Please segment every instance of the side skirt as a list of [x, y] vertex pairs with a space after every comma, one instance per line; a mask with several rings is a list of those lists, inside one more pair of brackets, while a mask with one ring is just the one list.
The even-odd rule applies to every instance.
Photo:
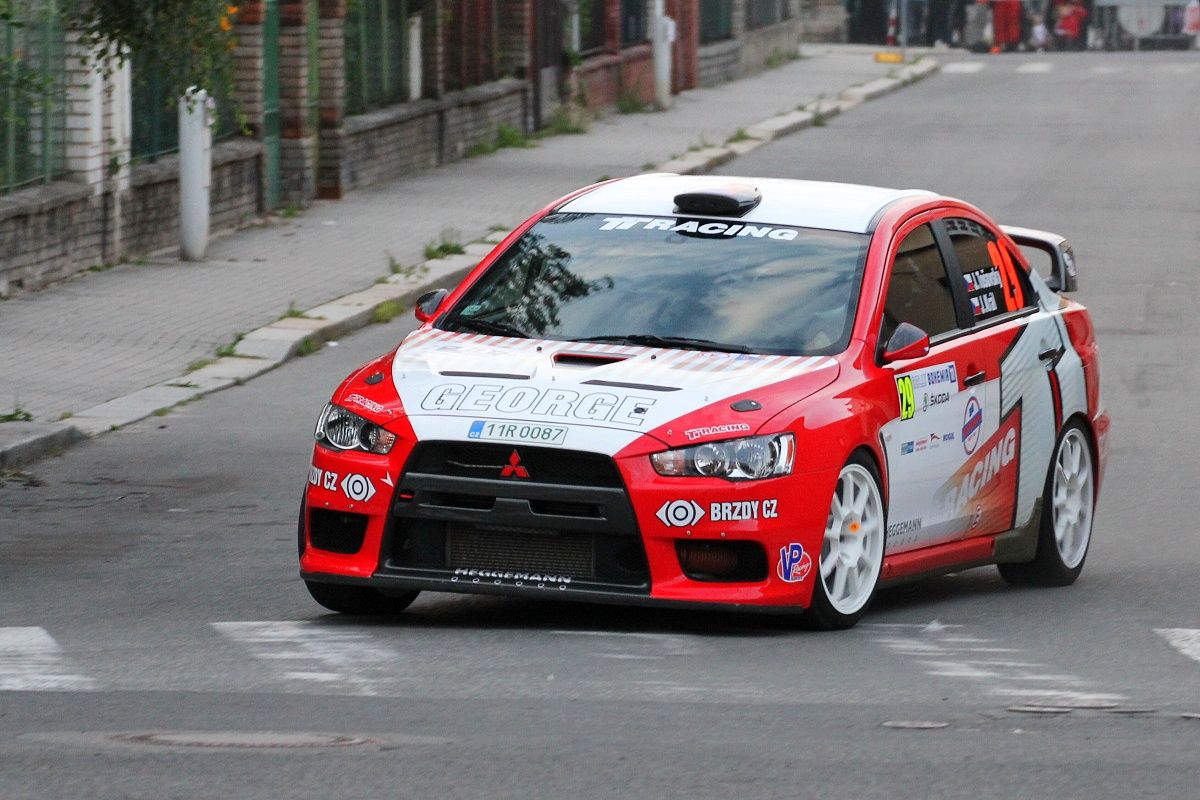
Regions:
[[1038, 499], [1034, 504], [1029, 522], [1025, 526], [995, 535], [961, 540], [885, 557], [880, 586], [889, 587], [924, 578], [996, 563], [1019, 563], [1031, 561], [1036, 554], [1041, 518], [1042, 499]]

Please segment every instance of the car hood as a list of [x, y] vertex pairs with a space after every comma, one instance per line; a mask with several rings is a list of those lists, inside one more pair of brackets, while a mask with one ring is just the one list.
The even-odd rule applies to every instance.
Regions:
[[[751, 434], [771, 417], [833, 381], [839, 370], [833, 358], [757, 355], [498, 337], [425, 328], [412, 333], [397, 349], [392, 362], [392, 379], [406, 416], [420, 440], [486, 440], [550, 445], [615, 454], [649, 434], [649, 449], [685, 444]], [[730, 407], [740, 399], [752, 401], [739, 410]]]

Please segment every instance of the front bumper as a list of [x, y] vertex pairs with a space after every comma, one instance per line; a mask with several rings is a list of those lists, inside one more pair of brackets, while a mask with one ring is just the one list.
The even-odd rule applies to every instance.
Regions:
[[[512, 447], [491, 448], [473, 443], [429, 442], [401, 455], [389, 457], [315, 449], [302, 525], [301, 573], [309, 581], [361, 583], [392, 591], [421, 590], [545, 597], [643, 605], [801, 607], [808, 605], [816, 569], [786, 573], [782, 560], [799, 545], [815, 566], [836, 474], [808, 473], [761, 481], [734, 483], [717, 479], [665, 478], [655, 473], [645, 455], [614, 459], [594, 454], [521, 447], [530, 478], [500, 478], [485, 469], [501, 464]], [[705, 565], [710, 554], [733, 554], [738, 567], [721, 575], [696, 569], [696, 552]]]

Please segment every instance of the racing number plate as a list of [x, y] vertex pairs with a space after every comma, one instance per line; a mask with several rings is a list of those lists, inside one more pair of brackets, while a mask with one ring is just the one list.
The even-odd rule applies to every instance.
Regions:
[[468, 439], [554, 445], [560, 445], [564, 443], [568, 428], [564, 426], [482, 420], [475, 420], [471, 424], [467, 435]]

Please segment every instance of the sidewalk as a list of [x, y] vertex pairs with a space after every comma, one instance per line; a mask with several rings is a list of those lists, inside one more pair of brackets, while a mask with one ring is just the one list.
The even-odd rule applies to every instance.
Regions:
[[[445, 235], [463, 243], [481, 240], [501, 225], [507, 230], [555, 198], [589, 182], [647, 171], [703, 172], [774, 137], [807, 126], [813, 118], [798, 107], [830, 116], [931, 73], [937, 66], [927, 59], [914, 68], [873, 62], [874, 48], [807, 44], [803, 58], [752, 77], [679, 95], [669, 112], [613, 115], [592, 123], [587, 134], [554, 136], [525, 149], [508, 149], [356, 192], [343, 201], [320, 201], [293, 219], [277, 219], [215, 239], [204, 264], [180, 263], [173, 254], [82, 276], [0, 304], [0, 418], [19, 408], [34, 419], [0, 423], [0, 469], [27, 462], [74, 442], [150, 415], [153, 411], [258, 375], [294, 355], [298, 348], [317, 345], [369, 322], [373, 307], [391, 299], [409, 304], [428, 285], [450, 285], [487, 250], [477, 244], [468, 253], [391, 275], [390, 259], [408, 268], [424, 262], [423, 248]], [[233, 353], [254, 358], [217, 358], [217, 351], [249, 331]], [[323, 319], [281, 319], [289, 307]], [[740, 129], [757, 138], [723, 146]], [[195, 370], [201, 360], [216, 362]]]

